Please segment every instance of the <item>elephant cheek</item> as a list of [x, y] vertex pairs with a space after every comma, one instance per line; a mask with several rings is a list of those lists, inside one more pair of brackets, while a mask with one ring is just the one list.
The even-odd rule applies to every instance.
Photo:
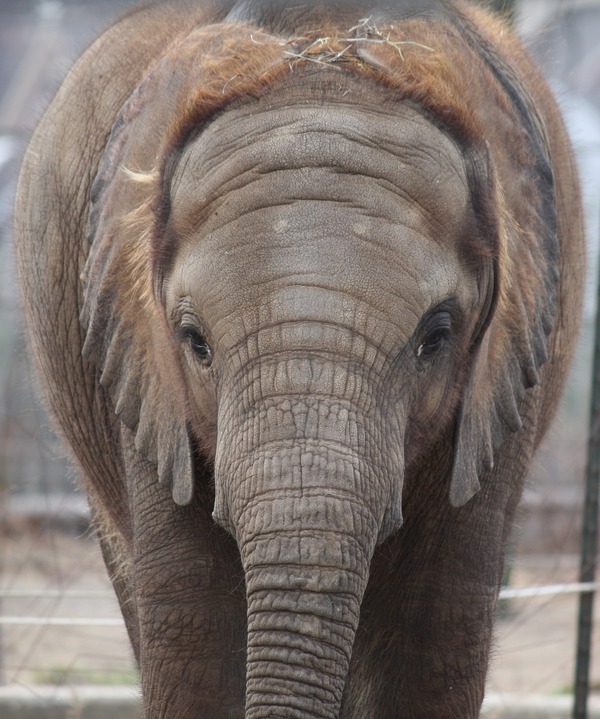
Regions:
[[215, 461], [214, 472], [216, 480], [215, 483], [215, 499], [212, 517], [215, 523], [219, 525], [233, 536], [237, 542], [236, 529], [231, 520], [231, 516], [226, 488], [226, 483], [222, 481], [223, 473], [221, 467], [223, 463], [223, 454], [218, 451]]
[[382, 543], [400, 529], [403, 523], [402, 498], [402, 493], [404, 481], [404, 458], [403, 453], [396, 452], [395, 461], [389, 462], [390, 466], [389, 475], [389, 498], [386, 504], [382, 522], [377, 537], [377, 545]]

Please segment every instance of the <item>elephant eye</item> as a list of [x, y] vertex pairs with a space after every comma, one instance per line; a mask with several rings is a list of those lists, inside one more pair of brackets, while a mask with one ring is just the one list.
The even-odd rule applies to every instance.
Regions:
[[209, 367], [212, 363], [213, 355], [212, 350], [205, 338], [196, 328], [191, 327], [183, 328], [184, 339], [189, 345], [192, 351], [204, 367]]
[[446, 341], [450, 339], [450, 333], [447, 332], [440, 331], [427, 337], [427, 339], [417, 347], [416, 354], [417, 357], [428, 357], [434, 355], [444, 345]]
[[421, 340], [416, 344], [415, 354], [418, 358], [425, 359], [432, 357], [438, 353], [452, 338], [452, 320], [450, 312], [446, 310], [438, 310], [430, 314], [422, 324], [422, 328], [419, 334]]

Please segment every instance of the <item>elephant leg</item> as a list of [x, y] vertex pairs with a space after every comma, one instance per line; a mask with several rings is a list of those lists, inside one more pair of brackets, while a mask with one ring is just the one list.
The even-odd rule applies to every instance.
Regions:
[[532, 448], [515, 444], [500, 459], [493, 473], [487, 477], [481, 492], [465, 508], [453, 509], [447, 500], [447, 489], [442, 482], [437, 487], [422, 477], [415, 492], [409, 487], [405, 497], [405, 524], [393, 538], [379, 547], [372, 562], [370, 580], [365, 594], [342, 715], [346, 719], [395, 719], [400, 716], [412, 719], [477, 719], [482, 703], [498, 594], [503, 574], [505, 549], [517, 503], [521, 493]]
[[[365, 595], [342, 716], [346, 719], [392, 719], [400, 716], [412, 719], [476, 719], [483, 696], [486, 667], [491, 638], [490, 625], [496, 602], [497, 569], [479, 581], [472, 556], [465, 556], [466, 546], [458, 540], [454, 548], [443, 548], [418, 533], [410, 536], [401, 530], [399, 536], [380, 549], [372, 563], [371, 582]], [[458, 539], [448, 534], [449, 542]], [[410, 551], [406, 548], [401, 544], [410, 544]]]
[[92, 508], [92, 523], [95, 528], [103, 558], [106, 567], [121, 610], [136, 662], [139, 667], [139, 626], [135, 601], [131, 583], [132, 579], [131, 572], [131, 560], [130, 555], [120, 544], [119, 540], [107, 530], [103, 521], [99, 519], [96, 512]]
[[201, 482], [193, 503], [185, 508], [176, 506], [169, 491], [159, 486], [153, 468], [134, 451], [130, 434], [126, 429], [123, 443], [126, 462], [133, 520], [133, 594], [139, 621], [139, 660], [145, 719], [188, 719], [203, 717], [226, 719], [244, 716], [246, 620], [245, 588], [238, 550], [233, 541], [211, 519], [212, 500], [202, 493], [209, 482]]

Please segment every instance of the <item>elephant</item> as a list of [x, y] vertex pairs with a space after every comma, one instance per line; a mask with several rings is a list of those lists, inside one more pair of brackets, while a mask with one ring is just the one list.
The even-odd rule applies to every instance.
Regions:
[[287, 0], [166, 0], [132, 9], [101, 35], [74, 65], [36, 128], [23, 161], [15, 208], [17, 257], [31, 351], [59, 432], [71, 451], [140, 671], [144, 718], [469, 719], [480, 715], [507, 542], [533, 455], [555, 412], [576, 339], [585, 264], [577, 172], [557, 104], [526, 52], [502, 19], [461, 0]]

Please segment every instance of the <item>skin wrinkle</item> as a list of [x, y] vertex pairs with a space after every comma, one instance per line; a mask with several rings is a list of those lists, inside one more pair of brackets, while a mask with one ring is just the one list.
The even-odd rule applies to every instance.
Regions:
[[[331, 296], [338, 295], [342, 300], [347, 296], [349, 301], [348, 308], [353, 307], [351, 290], [338, 290], [334, 289], [330, 286], [318, 285], [314, 283], [307, 286], [304, 282], [295, 286], [292, 282], [291, 287], [296, 287], [305, 290], [309, 288], [318, 289], [321, 287]], [[372, 334], [372, 328], [381, 327], [383, 321], [387, 320], [386, 314], [385, 310], [371, 306], [369, 309], [369, 328], [362, 331], [365, 335], [370, 331]], [[217, 321], [209, 323], [213, 326], [213, 333], [225, 325], [231, 327], [232, 320], [234, 320], [235, 311], [233, 308], [230, 312], [226, 313]], [[246, 290], [250, 289], [268, 286], [269, 282], [276, 282], [270, 276], [268, 281], [245, 282]], [[427, 308], [424, 304], [416, 309], [406, 307], [405, 310], [413, 314], [415, 326], [418, 319]], [[280, 302], [271, 301], [271, 309], [282, 314], [284, 305]], [[403, 296], [397, 291], [391, 288], [387, 291], [401, 301], [406, 301], [406, 296]], [[214, 297], [208, 294], [209, 288], [205, 287], [208, 298], [215, 303], [218, 304], [221, 298], [221, 294], [215, 295]], [[442, 294], [440, 299], [446, 299], [448, 294], [452, 295], [452, 290], [449, 289]], [[420, 276], [409, 273], [409, 276], [415, 280], [421, 282]], [[264, 304], [262, 310], [267, 305], [269, 296], [264, 297]], [[399, 328], [393, 326], [391, 329], [393, 333], [397, 332]], [[183, 289], [187, 293], [189, 289], [187, 282]], [[212, 269], [208, 265], [205, 269], [209, 274]], [[385, 333], [389, 338], [395, 335], [389, 332]]]
[[[329, 437], [321, 439], [315, 436], [311, 438], [302, 436], [297, 428], [297, 437], [286, 438], [282, 437], [270, 440], [265, 439], [261, 441], [257, 436], [253, 442], [244, 443], [245, 452], [252, 452], [264, 446], [265, 450], [264, 461], [274, 458], [270, 453], [271, 449], [277, 449], [281, 451], [288, 451], [302, 448], [308, 452], [315, 451], [315, 455], [324, 457], [331, 456], [331, 462], [346, 459], [353, 460], [350, 465], [354, 466], [355, 454], [349, 452], [345, 447], [341, 438], [337, 440]], [[353, 433], [360, 445], [366, 444], [363, 434], [357, 427]], [[320, 454], [315, 450], [324, 450]]]
[[[271, 469], [270, 464], [274, 459], [279, 467], [280, 453], [276, 453], [270, 457], [268, 453], [264, 458], [248, 456], [245, 460], [235, 460], [233, 464], [228, 464], [229, 471], [242, 470], [246, 469], [250, 477], [258, 470], [264, 469], [266, 471]], [[332, 442], [323, 439], [324, 451], [315, 456], [323, 463], [325, 471], [338, 465], [344, 461], [343, 467], [345, 471], [350, 471], [355, 465], [356, 459], [349, 464], [345, 463], [344, 458], [330, 449]], [[302, 467], [301, 463], [304, 455], [296, 453], [301, 451], [300, 447], [294, 447], [294, 453], [284, 454], [285, 463], [292, 475], [294, 469], [307, 472], [311, 468], [307, 466]], [[309, 493], [303, 492], [314, 486], [322, 486], [321, 481], [317, 483], [312, 479], [309, 484], [301, 484], [296, 481], [291, 482], [292, 476], [288, 482], [288, 491], [291, 491], [294, 487], [302, 489], [304, 498], [308, 498]], [[251, 495], [260, 496], [260, 484], [255, 484], [255, 490]], [[252, 452], [254, 448], [243, 446], [247, 453]], [[368, 469], [368, 466], [360, 465], [363, 472]], [[285, 443], [285, 436], [279, 438]], [[282, 447], [281, 453], [285, 453], [285, 447]], [[264, 437], [265, 442], [269, 442], [268, 437]], [[290, 431], [286, 430], [284, 434], [288, 435]], [[367, 454], [364, 460], [369, 459]], [[336, 484], [334, 489], [340, 485]], [[377, 439], [377, 435], [373, 439]]]
[[[240, 514], [248, 512], [255, 502], [260, 503], [266, 501], [262, 498], [271, 494], [271, 487], [252, 481], [256, 475], [257, 469], [263, 469], [263, 462], [267, 468], [285, 452], [285, 448], [279, 453], [270, 457], [266, 456], [259, 467], [254, 464], [232, 464], [227, 466], [228, 471], [248, 487], [254, 485], [253, 491], [246, 490], [242, 493], [240, 489], [235, 497], [240, 506], [239, 510]], [[295, 490], [300, 491], [301, 495], [298, 499], [298, 504], [312, 500], [316, 489], [322, 489], [325, 482], [316, 483], [309, 473], [307, 467], [302, 467], [302, 458], [297, 456], [296, 460], [288, 460], [287, 468], [291, 482], [282, 485], [291, 502]], [[320, 496], [325, 500], [332, 499], [343, 502], [345, 506], [352, 503], [341, 493], [346, 487], [348, 491], [364, 490], [368, 489], [367, 482], [372, 473], [371, 469], [372, 463], [366, 458], [359, 468], [360, 472], [354, 472], [355, 484], [346, 481], [345, 486], [334, 485], [331, 492], [321, 491]], [[349, 466], [343, 464], [343, 469], [350, 477], [357, 468], [354, 463]], [[340, 457], [335, 457], [336, 471], [341, 474], [339, 467]], [[371, 516], [370, 509], [365, 516]], [[303, 478], [303, 472], [307, 474], [307, 478]], [[380, 481], [385, 479], [381, 476]]]
[[[324, 703], [330, 703], [335, 707], [335, 687], [329, 691], [323, 683], [320, 684], [309, 672], [305, 666], [302, 672], [298, 672], [302, 675], [301, 688], [295, 696], [295, 700], [301, 697], [308, 699], [312, 702], [316, 699]], [[284, 681], [289, 679], [290, 674], [299, 669], [301, 665], [291, 661], [276, 663], [272, 659], [271, 672], [253, 672], [253, 679], [258, 679], [271, 678], [271, 686], [275, 685], [278, 679]], [[333, 675], [323, 671], [323, 677], [326, 678]], [[281, 705], [286, 708], [288, 703], [284, 700]], [[346, 663], [350, 657], [346, 655]]]
[[[350, 630], [357, 617], [356, 610], [356, 598], [351, 591], [339, 593], [326, 607], [323, 601], [324, 592], [298, 590], [292, 589], [288, 592], [283, 592], [278, 588], [269, 588], [264, 591], [257, 591], [254, 595], [255, 603], [253, 613], [257, 633], [264, 631], [283, 634], [290, 622], [299, 621], [303, 623], [311, 617], [311, 609], [306, 606], [302, 600], [306, 596], [313, 600], [312, 612], [316, 610], [318, 619], [331, 616], [333, 621], [333, 638], [339, 637], [345, 630]], [[316, 658], [322, 657], [329, 648], [339, 652], [340, 648], [333, 642], [328, 642], [326, 636], [323, 644], [312, 641], [313, 637], [308, 633], [297, 632], [288, 638], [288, 647], [298, 646], [304, 650], [307, 654], [311, 653]], [[267, 626], [269, 615], [273, 616], [275, 609], [278, 613], [274, 624], [271, 618], [271, 627]], [[290, 571], [296, 571], [295, 567]]]
[[[379, 373], [390, 360], [382, 351], [381, 347], [372, 341], [366, 334], [353, 331], [352, 327], [325, 321], [319, 323], [319, 335], [314, 337], [314, 347], [309, 336], [312, 329], [311, 323], [303, 319], [296, 319], [261, 327], [259, 331], [233, 345], [230, 351], [238, 353], [243, 362], [236, 366], [236, 374], [229, 374], [230, 380], [235, 382], [238, 375], [243, 373], [244, 368], [255, 362], [277, 360], [295, 350], [316, 352], [310, 356], [316, 359], [331, 360], [343, 352], [347, 359], [346, 367], [368, 367], [371, 372]], [[260, 349], [262, 335], [265, 348], [271, 343], [275, 344], [277, 340], [263, 337], [267, 333], [272, 334], [271, 330], [281, 335], [289, 329], [300, 332], [304, 327], [308, 331], [299, 335], [303, 339], [297, 348], [285, 343], [283, 337], [277, 341], [282, 343], [280, 349], [271, 348], [268, 352]], [[331, 343], [330, 348], [317, 345], [325, 338]], [[334, 338], [343, 334], [345, 336], [337, 344]], [[250, 351], [254, 338], [256, 342], [255, 347]], [[350, 339], [350, 345], [344, 341], [345, 337]], [[367, 352], [370, 356], [367, 363]], [[326, 331], [325, 337], [322, 331]]]
[[[223, 231], [230, 225], [234, 226], [246, 217], [250, 217], [255, 213], [260, 213], [266, 209], [272, 209], [278, 207], [287, 207], [297, 204], [304, 203], [343, 206], [347, 209], [354, 209], [359, 211], [367, 218], [377, 219], [381, 220], [381, 212], [376, 213], [358, 202], [353, 198], [337, 198], [333, 200], [324, 198], [316, 190], [314, 195], [292, 196], [283, 201], [275, 201], [267, 202], [265, 197], [264, 204], [258, 204], [233, 218], [221, 221], [217, 225], [213, 222], [211, 228], [212, 232]], [[194, 230], [184, 231], [179, 232], [182, 244], [190, 243], [198, 226], [209, 216], [213, 219], [219, 216], [218, 211], [221, 205], [226, 205], [228, 201], [227, 194], [224, 199], [220, 198], [216, 207], [203, 208], [201, 213], [193, 224]], [[379, 186], [379, 191], [389, 192], [393, 203], [397, 202], [398, 195], [417, 207], [414, 196], [387, 185], [381, 179], [374, 175], [371, 179], [375, 180]], [[335, 176], [334, 181], [338, 181], [342, 175], [352, 178], [353, 174], [334, 171], [329, 168], [322, 168], [328, 172], [332, 172]], [[238, 247], [252, 247], [252, 237], [245, 240], [241, 237]], [[444, 225], [441, 221], [431, 217], [430, 222], [437, 225]], [[405, 227], [418, 233], [418, 228], [409, 226], [404, 220]], [[284, 175], [288, 172], [293, 175], [293, 171], [278, 171], [273, 174]], [[281, 177], [280, 184], [285, 185], [285, 177]], [[398, 226], [397, 217], [392, 225]], [[426, 235], [421, 235], [421, 239], [427, 239]], [[262, 198], [263, 194], [259, 189], [258, 193]], [[378, 200], [383, 201], [383, 193]], [[243, 189], [248, 189], [249, 185], [245, 185]], [[385, 247], [382, 240], [380, 245]], [[255, 183], [261, 182], [257, 179]], [[371, 241], [376, 242], [372, 237]], [[367, 178], [367, 174], [362, 177]]]
[[[273, 199], [268, 203], [256, 203], [253, 207], [226, 220], [219, 219], [218, 224], [214, 221], [219, 215], [219, 210], [228, 204], [236, 205], [235, 201], [229, 204], [229, 195], [241, 188], [246, 192], [252, 189], [252, 185], [264, 183], [265, 178], [274, 175], [277, 179], [273, 182], [282, 184], [286, 182], [285, 175], [295, 176], [299, 168], [288, 167], [289, 161], [283, 161], [284, 171], [280, 168], [262, 171], [252, 182], [243, 181], [246, 175], [252, 171], [246, 170], [236, 176], [234, 181], [240, 184], [232, 186], [228, 183], [218, 189], [218, 193], [214, 200], [207, 200], [195, 206], [195, 216], [191, 218], [190, 227], [196, 228], [211, 218], [210, 228], [212, 232], [225, 229], [228, 224], [238, 222], [246, 215], [269, 208], [284, 207], [299, 202], [324, 203], [332, 202], [341, 203], [365, 213], [369, 212], [369, 208], [351, 197], [332, 200], [322, 195], [322, 188], [329, 184], [326, 180], [315, 184], [314, 194], [309, 193], [279, 201]], [[422, 190], [410, 193], [405, 186], [364, 169], [349, 171], [326, 165], [310, 167], [311, 172], [320, 170], [327, 174], [331, 173], [338, 183], [344, 176], [355, 182], [359, 171], [361, 180], [374, 180], [378, 188], [378, 193], [384, 191], [390, 195], [390, 208], [396, 210], [398, 197], [409, 201], [404, 207], [405, 214], [408, 209], [415, 216], [417, 210], [434, 225], [442, 224], [439, 208], [439, 202], [429, 201], [430, 207], [423, 206]], [[186, 238], [194, 236], [193, 230], [177, 229], [183, 245]], [[397, 223], [399, 218], [392, 211], [389, 216], [392, 222]], [[211, 176], [207, 172], [199, 183], [207, 183]], [[380, 209], [371, 216], [381, 219], [383, 214]], [[457, 178], [466, 190], [465, 178], [458, 175]], [[429, 240], [430, 234], [421, 233], [422, 240]], [[378, 202], [383, 203], [384, 195], [377, 194]], [[257, 196], [263, 198], [263, 193], [259, 190]], [[436, 178], [436, 185], [440, 182], [439, 174]], [[414, 164], [405, 166], [414, 168]]]
[[[244, 401], [244, 391], [254, 389], [257, 379], [267, 388], [267, 371], [272, 363], [276, 368], [281, 360], [271, 350], [262, 363], [258, 357], [250, 358], [244, 357], [243, 359], [246, 364], [249, 372], [245, 373], [238, 368], [227, 379], [233, 401], [238, 402], [240, 397]], [[347, 360], [343, 366], [346, 377], [354, 379], [358, 373], [362, 382], [356, 381], [356, 385], [377, 386], [380, 369], [377, 362], [367, 363], [359, 361]], [[325, 360], [332, 360], [336, 355], [329, 355], [325, 350], [319, 350], [319, 354], [311, 350], [311, 361], [315, 362], [321, 353]], [[276, 398], [278, 393], [273, 394], [273, 389], [269, 391], [261, 391], [260, 396], [265, 400]], [[314, 387], [315, 399], [319, 401], [319, 395], [322, 394], [322, 399], [330, 399], [330, 395]], [[250, 410], [255, 403], [256, 398], [252, 397], [245, 405], [245, 410]], [[283, 398], [295, 396], [298, 392], [288, 389]], [[370, 409], [362, 403], [359, 403], [363, 410]], [[341, 371], [342, 367], [338, 367], [337, 373]], [[285, 354], [281, 354], [281, 359], [285, 358]], [[246, 381], [245, 385], [239, 383]], [[250, 374], [255, 370], [255, 375]], [[299, 392], [303, 396], [305, 392]], [[339, 401], [344, 403], [341, 397]]]
[[[321, 599], [325, 596], [326, 591], [330, 592], [337, 601], [338, 593], [343, 596], [351, 596], [355, 599], [355, 588], [352, 582], [360, 581], [364, 567], [360, 565], [356, 567], [344, 567], [344, 576], [342, 581], [338, 580], [339, 566], [332, 563], [328, 565], [326, 561], [319, 560], [318, 564], [312, 570], [310, 579], [314, 587], [321, 588], [303, 587], [304, 581], [301, 570], [307, 568], [305, 563], [298, 561], [294, 562], [279, 560], [275, 562], [259, 562], [247, 571], [247, 581], [250, 586], [247, 593], [248, 600], [256, 600], [256, 595], [262, 593], [281, 592], [290, 597], [295, 591], [304, 600], [312, 594]], [[300, 572], [299, 588], [293, 586], [283, 589], [279, 586], [272, 586], [268, 578], [264, 579], [264, 570], [272, 570], [278, 572], [284, 571], [289, 572], [291, 577]], [[251, 586], [254, 582], [255, 577], [259, 577], [261, 581], [261, 590], [254, 591]], [[256, 551], [253, 543], [249, 543], [246, 549], [251, 557]], [[309, 608], [303, 611], [298, 610], [298, 613], [312, 614]], [[326, 581], [327, 574], [332, 574], [332, 582]], [[339, 582], [333, 590], [330, 585], [337, 581]], [[306, 538], [310, 540], [310, 531]]]
[[[357, 373], [362, 375], [362, 382], [355, 382], [356, 386], [375, 387], [383, 387], [382, 394], [387, 394], [385, 387], [388, 373], [396, 369], [402, 355], [396, 357], [392, 362], [374, 347], [375, 353], [375, 362], [371, 357], [367, 363], [365, 355], [357, 356], [355, 360], [346, 360], [344, 367], [346, 380], [356, 377]], [[260, 355], [252, 356], [244, 355], [242, 359], [243, 365], [239, 366], [235, 374], [228, 377], [228, 383], [232, 390], [232, 397], [243, 397], [246, 390], [254, 387], [258, 375], [252, 376], [252, 365], [256, 366], [256, 371], [264, 375], [272, 360], [275, 365], [278, 361], [278, 355], [272, 351], [267, 355], [263, 355], [262, 362]], [[332, 360], [336, 357], [335, 353], [330, 353], [322, 349], [317, 353], [313, 351], [310, 358], [314, 361], [318, 359]], [[251, 398], [246, 407], [248, 411], [255, 404], [255, 398]], [[358, 402], [363, 411], [369, 411], [371, 406]], [[296, 394], [288, 390], [285, 394], [284, 398], [292, 397]], [[342, 407], [346, 404], [346, 400], [341, 398], [336, 400]], [[347, 408], [352, 409], [352, 400], [358, 399], [353, 396], [348, 402]], [[324, 393], [321, 399], [329, 399], [331, 395]], [[240, 382], [246, 380], [247, 385], [238, 385], [238, 377]], [[320, 395], [317, 393], [313, 395], [317, 401]], [[280, 354], [283, 359], [286, 355], [283, 350]], [[268, 398], [261, 392], [263, 399]], [[244, 372], [244, 367], [248, 369], [248, 372]], [[278, 395], [269, 395], [273, 398]]]
[[[321, 462], [326, 462], [332, 466], [337, 466], [339, 462], [350, 458], [354, 459], [353, 454], [346, 458], [346, 453], [337, 451], [342, 447], [341, 441], [336, 442], [330, 439], [323, 440], [320, 445], [317, 439], [309, 440], [298, 439], [294, 444], [293, 449], [298, 449], [302, 448], [305, 453], [296, 460], [296, 468], [309, 469], [307, 463], [309, 460], [309, 455], [314, 451], [314, 457], [323, 458]], [[285, 451], [289, 452], [291, 448], [286, 441], [278, 440], [265, 441], [265, 455], [263, 461], [268, 464], [279, 455], [279, 452]], [[255, 450], [261, 443], [256, 443], [254, 447], [247, 447], [245, 448], [248, 453]], [[355, 463], [353, 462], [343, 468], [348, 471], [356, 467]], [[278, 453], [270, 454], [270, 449], [279, 446]], [[306, 492], [311, 485], [299, 485], [302, 490]], [[253, 470], [249, 470], [250, 473], [255, 472], [263, 467], [254, 466]], [[326, 490], [322, 493], [324, 497], [331, 496]], [[257, 497], [260, 497], [261, 492], [257, 492]], [[320, 469], [328, 469], [321, 465]], [[314, 446], [310, 445], [314, 442]]]
[[[269, 647], [286, 651], [289, 658], [290, 649], [301, 651], [304, 658], [308, 657], [313, 659], [313, 668], [318, 670], [317, 662], [322, 662], [323, 659], [327, 659], [328, 655], [324, 653], [311, 652], [308, 647], [302, 644], [294, 642], [294, 635], [290, 636], [289, 632], [282, 632], [283, 636], [279, 642], [277, 636], [269, 636]], [[347, 655], [338, 647], [327, 641], [323, 644], [340, 658], [347, 659]], [[255, 651], [256, 649], [257, 658], [261, 656], [261, 647], [256, 644]], [[324, 671], [323, 675], [333, 677], [333, 672]], [[273, 656], [278, 655], [274, 651]]]
[[[293, 501], [295, 493], [299, 493], [297, 500], [315, 499], [319, 498], [341, 500], [346, 508], [350, 506], [355, 506], [355, 513], [352, 517], [353, 521], [362, 514], [368, 526], [376, 526], [377, 520], [368, 508], [364, 508], [360, 502], [352, 497], [353, 490], [337, 487], [327, 492], [321, 487], [313, 487], [290, 489], [285, 494]], [[278, 494], [276, 489], [258, 489], [249, 501], [244, 501], [244, 512], [251, 514], [256, 511], [258, 505], [272, 503], [274, 495]], [[253, 545], [257, 538], [267, 540], [269, 534], [280, 533], [284, 537], [287, 530], [293, 534], [296, 529], [282, 530], [281, 528], [270, 530], [262, 528], [258, 533], [248, 533], [246, 541], [249, 545]], [[330, 527], [326, 531], [333, 535], [338, 534], [343, 537], [346, 531]], [[322, 563], [319, 568], [327, 568]]]
[[[326, 687], [319, 683], [321, 676], [332, 681], [336, 678], [333, 670], [329, 671], [321, 669], [315, 677], [309, 675], [317, 669], [316, 662], [311, 667], [310, 662], [306, 663], [307, 654], [301, 652], [297, 662], [290, 659], [290, 652], [282, 649], [278, 651], [265, 651], [266, 647], [262, 645], [256, 645], [255, 650], [256, 661], [260, 661], [262, 666], [265, 661], [277, 663], [270, 672], [254, 672], [254, 679], [262, 677], [277, 679], [285, 679], [287, 673], [289, 677], [289, 671], [300, 670], [307, 672], [308, 676], [303, 682], [304, 696], [311, 697], [318, 695], [329, 696], [329, 702], [334, 700], [333, 691], [328, 692]], [[338, 652], [338, 656], [344, 657], [345, 661], [349, 660], [348, 653]]]
[[[308, 137], [305, 124], [307, 120], [297, 120], [287, 127], [281, 119], [289, 109], [285, 107], [286, 100], [277, 100], [276, 94], [270, 97], [265, 110], [259, 101], [236, 109], [232, 105], [226, 115], [219, 117], [205, 129], [200, 138], [192, 142], [188, 152], [198, 143], [207, 142], [211, 145], [216, 146], [209, 157], [198, 156], [198, 166], [201, 167], [195, 179], [203, 183], [210, 176], [213, 163], [222, 156], [218, 146], [224, 144], [222, 120], [240, 125], [240, 134], [245, 140], [241, 148], [247, 150], [246, 139], [250, 140], [251, 156], [256, 158], [255, 162], [260, 162], [264, 156], [258, 143], [260, 138], [279, 133], [285, 126], [287, 134], [291, 135], [289, 142], [293, 144], [294, 127], [300, 127], [299, 137]], [[419, 152], [411, 144], [399, 142], [396, 134], [386, 136], [379, 136], [377, 146], [378, 150], [391, 148], [390, 159], [396, 163], [405, 151], [414, 157]], [[352, 103], [342, 102], [341, 107], [352, 115], [347, 121], [353, 123], [356, 116], [356, 126], [352, 128], [352, 137], [359, 140], [364, 137], [365, 119], [357, 114], [356, 105]], [[374, 107], [371, 103], [364, 106], [362, 113], [375, 115], [374, 122], [380, 117], [395, 123], [398, 105], [393, 105], [387, 113], [382, 105]], [[343, 137], [343, 133], [336, 124], [328, 122], [321, 132], [328, 143], [337, 135]], [[440, 133], [440, 137], [453, 154], [460, 157], [460, 149], [451, 138]], [[239, 151], [240, 143], [232, 141], [224, 146], [235, 151], [227, 156], [229, 162], [234, 160]], [[265, 122], [268, 126], [267, 130], [257, 132], [256, 124], [260, 122], [263, 114], [266, 118]], [[418, 123], [409, 117], [404, 119], [403, 128], [417, 127]], [[328, 95], [328, 107], [335, 107], [337, 103], [335, 93]], [[370, 172], [370, 167], [366, 164], [356, 168], [361, 172]], [[316, 106], [312, 111], [313, 116], [318, 117], [318, 111], [323, 112], [323, 107]], [[275, 154], [275, 166], [281, 167], [281, 158]], [[307, 154], [298, 147], [300, 159]], [[217, 183], [227, 192], [228, 187], [221, 182]], [[436, 155], [440, 157], [441, 149], [438, 144]], [[313, 128], [312, 132], [319, 132], [318, 128]], [[248, 108], [251, 114], [248, 122]], [[215, 133], [215, 125], [220, 129]], [[276, 117], [270, 120], [273, 113]]]
[[[268, 631], [281, 631], [294, 625], [302, 624], [311, 619], [326, 619], [331, 622], [332, 630], [329, 635], [330, 639], [345, 632], [350, 631], [358, 616], [356, 604], [355, 588], [351, 585], [347, 591], [343, 590], [330, 595], [316, 589], [283, 589], [279, 586], [269, 586], [267, 580], [264, 590], [252, 592], [250, 596], [253, 606], [253, 628], [255, 632]], [[360, 581], [359, 570], [348, 572], [348, 581]], [[272, 618], [270, 627], [261, 625], [263, 619], [265, 624], [269, 621], [268, 612], [277, 612], [274, 624]], [[300, 568], [296, 565], [282, 566], [295, 576]], [[310, 636], [313, 632], [298, 633], [300, 642]], [[325, 568], [322, 575], [339, 571], [337, 567]], [[279, 571], [279, 566], [267, 565], [267, 568]], [[325, 642], [319, 648], [326, 648], [329, 644]], [[252, 572], [252, 581], [257, 572]], [[257, 642], [262, 638], [257, 635]]]
[[[268, 443], [266, 437], [258, 435], [253, 437], [252, 428], [262, 426], [261, 420], [264, 419], [264, 409], [261, 408], [256, 414], [245, 410], [245, 418], [244, 425], [247, 423], [248, 427], [245, 426], [240, 427], [240, 432], [244, 432], [247, 436], [252, 438], [252, 445], [249, 440], [245, 440], [244, 447], [247, 454], [254, 447], [260, 446], [263, 443]], [[359, 450], [363, 459], [371, 456], [367, 454], [379, 445], [380, 434], [376, 424], [369, 423], [366, 429], [358, 429]], [[229, 459], [231, 469], [235, 472], [237, 466], [231, 462], [239, 462], [239, 467], [243, 467], [244, 458], [237, 458]], [[221, 422], [226, 424], [228, 420], [226, 415], [222, 417]], [[320, 440], [326, 448], [327, 444], [325, 439], [321, 437]], [[297, 429], [294, 433], [294, 440], [298, 440]], [[364, 410], [366, 418], [370, 416], [370, 412]], [[319, 436], [315, 431], [315, 438]], [[373, 461], [378, 457], [372, 457]], [[280, 442], [284, 438], [279, 438]], [[366, 468], [362, 467], [363, 472]]]

